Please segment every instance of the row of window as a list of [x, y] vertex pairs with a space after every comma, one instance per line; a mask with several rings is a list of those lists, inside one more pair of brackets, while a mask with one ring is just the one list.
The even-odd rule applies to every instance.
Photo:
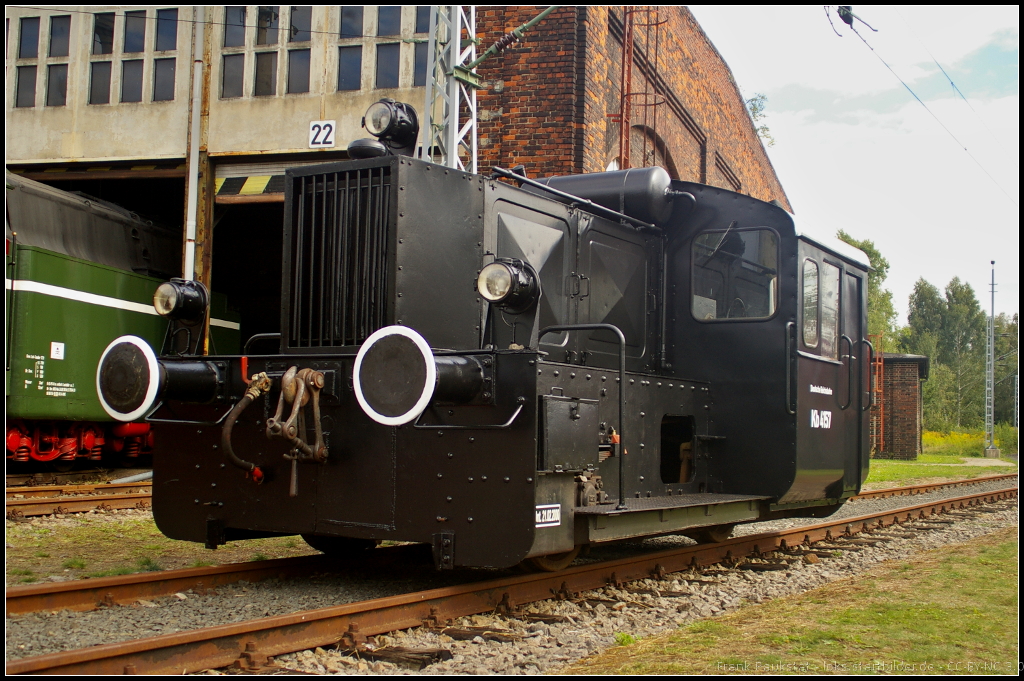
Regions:
[[[373, 88], [396, 88], [400, 86], [399, 80], [401, 43], [375, 45], [375, 67]], [[337, 91], [356, 91], [362, 88], [363, 45], [348, 45], [339, 47]], [[272, 96], [277, 94], [278, 51], [256, 52], [251, 56], [254, 60], [251, 95], [256, 96]], [[236, 98], [244, 96], [246, 53], [223, 54], [220, 98]], [[310, 58], [310, 49], [286, 50], [287, 63], [286, 92], [290, 94], [309, 92]], [[426, 82], [427, 60], [427, 44], [415, 44], [413, 86], [423, 86]]]
[[[240, 5], [224, 8], [221, 98], [233, 98], [245, 96], [247, 32], [257, 51], [280, 44], [281, 33], [287, 33], [286, 46], [310, 41], [312, 30], [312, 6], [292, 6], [287, 9], [287, 31], [281, 31], [282, 15], [281, 6], [257, 6], [255, 27], [245, 25], [249, 8]], [[144, 52], [151, 33], [154, 52], [168, 52], [177, 49], [178, 9], [156, 9], [155, 31], [148, 31], [147, 10], [124, 12], [121, 20], [123, 31], [117, 31], [118, 15], [112, 11], [93, 14], [92, 55], [131, 55]], [[309, 48], [252, 52], [251, 93], [254, 97], [277, 95], [279, 61], [287, 60], [286, 93], [309, 93], [311, 52]], [[124, 59], [120, 61], [95, 61], [90, 64], [89, 104], [109, 104], [111, 100], [112, 70], [120, 68], [120, 102], [142, 102], [145, 59]], [[339, 49], [337, 91], [353, 91], [362, 89], [363, 44], [342, 44]], [[373, 88], [399, 88], [400, 42], [376, 44]], [[152, 58], [152, 101], [174, 100], [176, 58]], [[64, 106], [67, 102], [68, 63], [45, 64], [45, 106]], [[15, 107], [36, 107], [36, 90], [42, 64], [17, 66]], [[69, 55], [72, 16], [51, 16], [47, 57], [60, 58]], [[21, 18], [17, 59], [38, 59], [40, 51], [40, 17]], [[364, 7], [342, 7], [339, 35], [343, 41], [363, 38]], [[376, 36], [385, 37], [401, 35], [402, 6], [378, 6]], [[426, 85], [427, 42], [415, 42], [413, 86]], [[429, 28], [429, 7], [416, 7], [415, 32], [424, 34]]]
[[[143, 80], [145, 59], [120, 61], [120, 103], [143, 102]], [[176, 73], [176, 58], [165, 58], [152, 60], [153, 78], [152, 101], [170, 101], [174, 99], [174, 89]], [[90, 63], [89, 104], [108, 104], [111, 100], [111, 79], [114, 62], [107, 61]], [[51, 64], [46, 66], [45, 106], [64, 106], [67, 102], [68, 64]], [[17, 89], [15, 99], [15, 107], [35, 107], [37, 72], [38, 66], [18, 66], [17, 71]]]
[[[120, 51], [124, 53], [136, 53], [145, 51], [147, 32], [146, 10], [125, 12], [123, 38]], [[172, 51], [177, 49], [178, 9], [157, 10], [154, 51]], [[47, 57], [69, 57], [71, 26], [71, 15], [50, 16]], [[93, 44], [91, 52], [95, 55], [112, 54], [114, 50], [116, 14], [112, 12], [94, 14]], [[17, 59], [34, 59], [39, 57], [40, 17], [21, 17]]]
[[[177, 49], [178, 27], [178, 9], [172, 8], [156, 10], [155, 31], [148, 31], [147, 10], [124, 12], [119, 52], [126, 56], [146, 52], [147, 38], [152, 34], [154, 51], [168, 53]], [[120, 60], [120, 102], [142, 102], [145, 59]], [[91, 51], [92, 55], [113, 55], [115, 51], [116, 12], [94, 13]], [[176, 58], [152, 59], [153, 79], [152, 101], [173, 101], [176, 70]], [[46, 63], [45, 106], [63, 106], [67, 104], [68, 63]], [[89, 104], [108, 104], [111, 100], [111, 77], [115, 61], [99, 61], [90, 63]], [[47, 58], [69, 57], [72, 16], [51, 16]], [[19, 65], [17, 69], [15, 107], [34, 107], [36, 103], [36, 87], [41, 65]], [[39, 55], [40, 17], [25, 17], [20, 20], [17, 59], [22, 60], [37, 59]]]

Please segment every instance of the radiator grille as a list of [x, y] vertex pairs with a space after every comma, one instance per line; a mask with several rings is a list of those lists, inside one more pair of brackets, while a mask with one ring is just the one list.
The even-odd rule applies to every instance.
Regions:
[[390, 166], [302, 176], [293, 178], [291, 246], [289, 348], [335, 347], [360, 344], [374, 331], [386, 325], [388, 301], [388, 276], [387, 257], [391, 199]]

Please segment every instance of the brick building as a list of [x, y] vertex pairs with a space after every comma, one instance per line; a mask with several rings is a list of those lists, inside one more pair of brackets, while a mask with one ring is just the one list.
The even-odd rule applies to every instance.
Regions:
[[872, 458], [914, 460], [921, 452], [921, 441], [923, 417], [922, 382], [928, 378], [929, 357], [919, 355], [882, 353], [882, 375], [881, 388], [876, 405], [872, 410], [870, 423]]
[[[563, 7], [526, 34], [525, 43], [485, 62], [478, 70], [489, 86], [478, 94], [479, 124], [479, 166], [482, 172], [497, 164], [508, 168], [522, 163], [533, 176], [605, 171], [618, 166], [620, 102], [624, 22], [623, 7]], [[690, 11], [679, 6], [637, 11], [633, 17], [633, 68], [628, 86], [635, 95], [630, 123], [630, 166], [663, 165], [674, 178], [715, 185], [768, 201], [775, 200], [792, 210], [757, 133], [729, 68]], [[477, 33], [486, 47], [513, 28], [533, 18], [540, 10], [535, 7], [482, 7], [477, 9]], [[656, 31], [648, 25], [663, 21]]]

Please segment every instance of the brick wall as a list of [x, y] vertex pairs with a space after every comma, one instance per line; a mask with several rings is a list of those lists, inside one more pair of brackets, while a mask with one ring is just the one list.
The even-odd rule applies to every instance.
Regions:
[[[509, 167], [523, 163], [531, 176], [603, 171], [618, 154], [619, 124], [607, 116], [619, 112], [623, 24], [621, 7], [563, 7], [526, 34], [526, 41], [483, 64], [478, 70], [489, 86], [478, 93], [479, 125], [479, 163], [482, 174], [495, 165]], [[729, 68], [686, 8], [660, 7], [661, 27], [655, 68], [655, 47], [645, 28], [636, 24], [632, 91], [654, 91], [658, 107], [635, 107], [631, 122], [631, 166], [662, 165], [676, 178], [716, 185], [766, 200], [776, 199], [789, 209], [788, 200], [760, 141]], [[538, 7], [480, 7], [477, 11], [477, 31], [484, 49], [505, 33], [537, 15]]]
[[883, 449], [878, 452], [876, 435], [878, 430], [877, 417], [872, 414], [873, 454], [874, 458], [915, 460], [921, 451], [922, 406], [921, 383], [918, 363], [914, 361], [901, 361], [895, 358], [885, 357], [885, 362], [882, 399], [884, 404]]

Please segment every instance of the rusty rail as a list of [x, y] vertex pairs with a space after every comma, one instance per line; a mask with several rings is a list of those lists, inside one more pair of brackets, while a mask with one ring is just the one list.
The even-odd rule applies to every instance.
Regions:
[[946, 488], [997, 481], [1003, 481], [1018, 477], [1018, 473], [984, 476], [974, 478], [906, 486], [861, 492], [850, 499], [850, 501], [873, 498], [887, 498], [891, 497], [922, 494]]
[[130, 493], [99, 495], [88, 495], [17, 499], [7, 499], [6, 504], [6, 518], [11, 519], [23, 517], [87, 512], [91, 510], [108, 510], [138, 508], [149, 509], [151, 501], [151, 492], [147, 491], [142, 493]]
[[518, 576], [403, 595], [126, 642], [8, 661], [7, 674], [38, 673], [62, 674], [187, 673], [239, 663], [244, 667], [254, 660], [349, 640], [429, 623], [436, 624], [455, 617], [499, 610], [554, 597], [566, 597], [588, 590], [736, 559], [745, 555], [774, 551], [953, 510], [1017, 496], [1015, 488], [923, 503], [899, 509], [769, 533], [738, 537], [718, 544], [693, 546], [567, 569], [561, 572]]
[[152, 482], [125, 483], [66, 484], [13, 487], [6, 487], [6, 497], [8, 501], [15, 499], [26, 499], [65, 496], [70, 496], [100, 494], [113, 494], [148, 491], [152, 489]]

